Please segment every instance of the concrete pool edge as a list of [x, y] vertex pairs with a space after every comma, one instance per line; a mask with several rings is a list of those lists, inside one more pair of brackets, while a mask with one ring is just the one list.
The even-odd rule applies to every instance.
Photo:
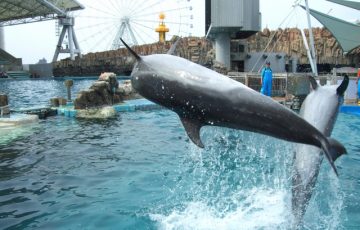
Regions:
[[[118, 104], [112, 106], [115, 110], [117, 113], [121, 112], [125, 112], [144, 111], [155, 110], [163, 108], [163, 107], [150, 101], [146, 99], [134, 99], [132, 100], [126, 100], [122, 103]], [[65, 106], [57, 108], [57, 115], [62, 115], [66, 117], [76, 117], [78, 110], [74, 109], [74, 106], [70, 105], [71, 106]]]

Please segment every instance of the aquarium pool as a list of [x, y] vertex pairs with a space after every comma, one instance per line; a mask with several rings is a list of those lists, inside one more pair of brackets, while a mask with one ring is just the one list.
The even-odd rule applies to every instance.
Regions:
[[[206, 149], [200, 149], [190, 142], [176, 114], [167, 110], [122, 113], [112, 120], [87, 120], [73, 119], [60, 116], [51, 117], [35, 125], [23, 127], [14, 137], [0, 143], [0, 229], [289, 229], [291, 220], [291, 206], [290, 179], [293, 145], [288, 142], [257, 134], [216, 127], [203, 127], [201, 134]], [[360, 117], [348, 114], [340, 114], [333, 135], [347, 147], [348, 155], [341, 158], [336, 162], [339, 172], [339, 179], [335, 176], [328, 163], [324, 161], [309, 209], [305, 217], [305, 229], [360, 229], [360, 210], [359, 137]]]
[[[200, 133], [206, 148], [201, 150], [189, 141], [177, 115], [167, 110], [120, 113], [115, 118], [106, 120], [83, 120], [60, 116], [50, 117], [38, 123], [17, 128], [0, 129], [0, 229], [262, 229], [289, 229], [291, 225], [291, 208], [290, 177], [292, 160], [293, 144], [262, 135], [216, 127], [204, 127]], [[327, 162], [323, 163], [316, 188], [306, 216], [304, 229], [360, 229], [360, 178], [359, 174], [360, 150], [359, 138], [360, 116], [341, 112], [332, 135], [346, 146], [349, 154], [336, 161], [339, 172], [339, 179], [335, 176]], [[64, 79], [0, 80], [0, 91], [8, 94], [11, 107], [16, 109], [48, 105], [50, 97], [67, 97]], [[88, 88], [97, 78], [75, 79], [72, 89], [73, 99], [80, 90]]]

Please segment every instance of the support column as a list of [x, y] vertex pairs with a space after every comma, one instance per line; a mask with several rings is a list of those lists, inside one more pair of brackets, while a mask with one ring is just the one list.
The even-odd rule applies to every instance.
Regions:
[[0, 28], [0, 49], [5, 50], [5, 46], [4, 33], [4, 29], [1, 25]]
[[217, 35], [216, 33], [215, 43], [216, 57], [216, 61], [221, 62], [219, 63], [225, 64], [223, 65], [229, 69], [230, 69], [230, 35], [227, 33], [218, 33]]
[[[79, 57], [81, 57], [81, 53], [80, 49], [74, 30], [74, 18], [72, 17], [67, 17], [63, 18], [59, 18], [59, 25], [63, 26], [61, 34], [59, 38], [55, 52], [53, 59], [53, 62], [56, 62], [58, 57], [59, 53], [69, 53], [71, 58], [71, 60], [75, 60], [75, 54], [78, 54]], [[66, 32], [68, 35], [68, 39], [69, 47], [62, 48], [63, 39], [64, 39]]]

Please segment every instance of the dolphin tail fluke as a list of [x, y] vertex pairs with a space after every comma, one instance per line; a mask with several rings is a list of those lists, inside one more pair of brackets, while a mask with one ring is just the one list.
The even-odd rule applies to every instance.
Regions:
[[340, 156], [346, 153], [347, 152], [345, 147], [339, 142], [336, 140], [332, 138], [328, 138], [322, 142], [322, 148], [325, 153], [325, 155], [331, 165], [331, 166], [338, 177], [338, 173], [336, 168], [334, 164], [334, 161]]
[[128, 46], [128, 43], [127, 45], [121, 37], [120, 39], [121, 41], [125, 46], [128, 50], [138, 61], [141, 60], [141, 57], [133, 50]]
[[342, 155], [347, 153], [346, 149], [341, 143], [334, 139], [329, 137], [328, 140], [331, 147], [330, 152], [331, 157], [333, 161], [334, 161]]

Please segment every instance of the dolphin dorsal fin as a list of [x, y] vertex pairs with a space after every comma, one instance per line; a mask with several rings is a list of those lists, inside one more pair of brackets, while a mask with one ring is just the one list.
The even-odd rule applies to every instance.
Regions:
[[141, 60], [141, 57], [133, 50], [128, 46], [128, 43], [127, 45], [121, 37], [120, 39], [121, 41], [132, 55], [137, 59], [135, 60], [139, 60], [137, 61]]
[[195, 145], [196, 144], [198, 147], [203, 148], [204, 148], [204, 146], [200, 138], [200, 129], [202, 125], [200, 121], [183, 117], [180, 117], [180, 118], [185, 129], [189, 137]]
[[346, 91], [347, 88], [349, 83], [349, 79], [348, 75], [345, 75], [342, 82], [338, 88], [337, 89], [337, 95], [343, 96], [345, 91]]
[[172, 45], [168, 51], [167, 54], [172, 55], [173, 55], [176, 49], [177, 45], [181, 39], [179, 36], [177, 39]]
[[314, 77], [312, 76], [308, 76], [312, 90], [316, 90], [318, 87], [318, 85]]

